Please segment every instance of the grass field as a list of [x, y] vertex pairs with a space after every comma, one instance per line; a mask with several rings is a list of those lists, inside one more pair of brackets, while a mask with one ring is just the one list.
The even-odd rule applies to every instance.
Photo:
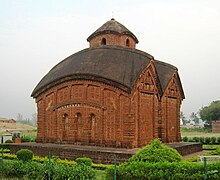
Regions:
[[220, 137], [220, 132], [218, 133], [213, 133], [212, 134], [211, 129], [198, 129], [200, 128], [191, 129], [181, 128], [181, 136], [184, 137]]

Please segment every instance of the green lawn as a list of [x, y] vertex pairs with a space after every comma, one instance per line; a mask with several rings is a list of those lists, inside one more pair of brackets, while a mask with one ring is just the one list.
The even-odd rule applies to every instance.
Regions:
[[184, 137], [220, 137], [220, 133], [212, 133], [210, 129], [198, 129], [200, 128], [191, 129], [181, 128], [181, 136]]

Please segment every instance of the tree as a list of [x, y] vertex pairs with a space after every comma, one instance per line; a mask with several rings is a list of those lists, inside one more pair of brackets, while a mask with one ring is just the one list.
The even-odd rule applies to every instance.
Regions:
[[35, 127], [37, 123], [37, 113], [33, 113], [32, 116], [32, 122]]
[[183, 125], [186, 125], [187, 121], [184, 113], [181, 111], [180, 114], [180, 118], [182, 121]]
[[208, 106], [202, 107], [199, 112], [199, 114], [202, 120], [206, 122], [206, 123], [210, 125], [212, 121], [220, 120], [220, 101], [219, 100], [215, 101], [211, 102], [212, 103]]
[[17, 117], [17, 121], [22, 121], [23, 119], [23, 115], [20, 113], [18, 113]]
[[199, 124], [199, 119], [197, 115], [199, 113], [196, 113], [192, 112], [190, 116], [190, 120], [195, 122], [195, 124]]

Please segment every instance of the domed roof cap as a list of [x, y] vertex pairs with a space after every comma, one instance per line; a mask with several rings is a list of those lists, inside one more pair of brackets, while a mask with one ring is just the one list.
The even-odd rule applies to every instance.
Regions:
[[87, 41], [89, 41], [93, 38], [98, 35], [109, 33], [118, 34], [126, 34], [132, 37], [136, 42], [137, 44], [138, 42], [138, 40], [136, 36], [129, 30], [124, 26], [118, 22], [113, 18], [109, 21], [108, 21], [99, 28], [87, 38]]

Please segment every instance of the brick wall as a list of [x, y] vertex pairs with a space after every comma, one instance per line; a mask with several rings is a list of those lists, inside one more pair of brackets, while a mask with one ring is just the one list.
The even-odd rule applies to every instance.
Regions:
[[156, 72], [153, 63], [149, 63], [151, 64], [144, 70], [130, 95], [122, 90], [109, 85], [93, 81], [81, 80], [68, 81], [60, 84], [44, 92], [36, 98], [38, 113], [38, 125], [37, 142], [56, 143], [66, 143], [82, 145], [88, 145], [114, 147], [129, 148], [141, 147], [145, 145], [155, 138], [160, 138], [165, 142], [176, 142], [180, 141], [180, 133], [179, 114], [181, 101], [178, 86], [177, 88], [176, 78], [174, 75], [164, 94], [160, 94], [160, 87], [157, 78]]
[[[111, 148], [91, 147], [87, 146], [83, 147], [84, 146], [64, 145], [51, 144], [31, 143], [23, 143], [21, 144], [10, 144], [10, 152], [14, 154], [19, 150], [22, 149], [29, 149], [33, 151], [35, 155], [43, 157], [48, 156], [48, 152], [50, 151], [52, 156], [58, 156], [62, 159], [74, 160], [79, 157], [88, 157], [92, 159], [94, 163], [99, 164], [113, 164], [114, 162], [114, 155], [116, 155], [117, 163], [118, 164], [126, 161], [134, 154], [140, 149], [127, 149]], [[177, 150], [181, 155], [185, 155], [193, 153], [200, 151], [202, 151], [202, 144], [200, 143], [172, 143], [167, 145]]]
[[219, 133], [220, 131], [220, 121], [212, 121], [212, 132], [217, 133]]
[[125, 47], [134, 48], [136, 47], [136, 43], [134, 39], [127, 35], [123, 35], [107, 34], [103, 34], [105, 35], [100, 35], [96, 36], [92, 39], [91, 39], [89, 43], [90, 43], [90, 47], [97, 46], [98, 46], [102, 45], [102, 41], [104, 37], [106, 41], [106, 45], [116, 45]]

